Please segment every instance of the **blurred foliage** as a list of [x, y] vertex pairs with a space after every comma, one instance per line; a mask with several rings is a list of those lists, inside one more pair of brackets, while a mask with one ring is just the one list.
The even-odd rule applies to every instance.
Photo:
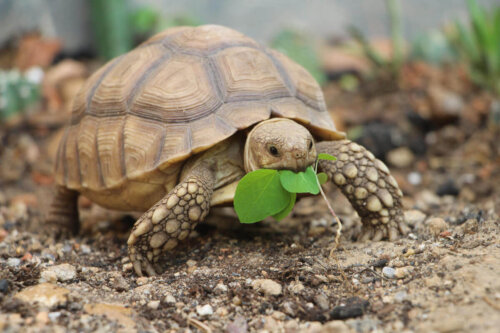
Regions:
[[457, 20], [454, 25], [454, 29], [449, 33], [448, 37], [451, 44], [457, 52], [460, 58], [467, 66], [471, 78], [475, 83], [488, 89], [500, 96], [500, 6], [489, 9], [479, 6], [476, 0], [468, 0], [467, 4], [469, 15], [469, 21], [466, 26]]
[[271, 43], [271, 47], [285, 54], [305, 68], [318, 82], [321, 86], [326, 80], [326, 76], [320, 65], [319, 59], [312, 41], [305, 35], [290, 29], [284, 29], [275, 36]]
[[4, 120], [16, 114], [23, 112], [28, 107], [40, 99], [40, 83], [43, 76], [43, 72], [41, 68], [35, 67], [27, 71], [23, 76], [18, 70], [0, 71], [0, 120]]
[[391, 36], [392, 56], [387, 58], [382, 56], [370, 43], [359, 29], [354, 26], [349, 27], [348, 31], [352, 38], [360, 44], [365, 57], [371, 62], [375, 70], [375, 75], [380, 76], [385, 76], [388, 74], [394, 78], [399, 77], [400, 72], [403, 61], [403, 41], [401, 21], [401, 10], [399, 0], [387, 0], [385, 1], [389, 17], [389, 23]]
[[421, 35], [414, 40], [411, 47], [411, 54], [412, 58], [421, 60], [436, 65], [440, 65], [456, 59], [456, 53], [451, 46], [444, 32], [437, 30], [433, 30]]
[[132, 46], [132, 36], [129, 23], [128, 0], [91, 0], [90, 2], [92, 23], [99, 56], [108, 60], [129, 51]]
[[193, 16], [187, 15], [178, 15], [170, 17], [162, 17], [159, 12], [151, 7], [142, 7], [133, 11], [130, 16], [131, 27], [136, 45], [153, 35], [168, 28], [178, 26], [196, 26], [202, 24], [202, 21]]

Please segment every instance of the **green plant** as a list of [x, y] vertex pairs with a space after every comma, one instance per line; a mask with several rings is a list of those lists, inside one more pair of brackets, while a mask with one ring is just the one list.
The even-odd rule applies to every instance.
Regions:
[[277, 34], [273, 39], [271, 43], [271, 47], [285, 54], [305, 68], [316, 80], [321, 85], [326, 81], [326, 77], [320, 65], [318, 57], [313, 44], [310, 39], [306, 35], [290, 29], [284, 29]]
[[92, 25], [96, 41], [99, 56], [107, 60], [115, 57], [129, 51], [132, 46], [132, 36], [129, 22], [128, 5], [126, 0], [91, 0], [90, 2]]
[[[235, 194], [234, 203], [234, 207], [241, 223], [254, 223], [260, 221], [269, 216], [273, 216], [275, 219], [279, 220], [287, 216], [292, 209], [295, 203], [297, 193], [307, 193], [316, 194], [320, 193], [321, 189], [320, 185], [326, 181], [327, 177], [325, 173], [316, 174], [317, 167], [317, 163], [313, 166], [309, 166], [306, 171], [297, 173], [287, 170], [260, 169], [249, 173], [242, 178], [239, 183]], [[334, 160], [335, 158], [327, 154], [319, 154], [318, 159]]]
[[487, 9], [478, 5], [477, 1], [473, 0], [467, 0], [467, 6], [469, 14], [469, 24], [466, 26], [457, 20], [454, 24], [454, 28], [448, 36], [451, 44], [455, 49], [459, 55], [460, 59], [466, 64], [471, 79], [477, 84], [491, 90], [495, 94], [500, 95], [500, 6], [491, 9]]
[[383, 74], [388, 73], [395, 78], [399, 77], [400, 72], [403, 61], [403, 41], [401, 21], [401, 13], [399, 0], [387, 0], [385, 1], [389, 17], [389, 21], [391, 36], [392, 56], [388, 58], [383, 57], [370, 43], [359, 29], [353, 26], [349, 27], [348, 30], [349, 34], [359, 43], [365, 56], [372, 64], [377, 74]]
[[0, 120], [4, 120], [16, 114], [23, 112], [27, 108], [40, 99], [40, 85], [43, 74], [42, 69], [35, 67], [22, 74], [17, 70], [3, 71], [0, 70]]

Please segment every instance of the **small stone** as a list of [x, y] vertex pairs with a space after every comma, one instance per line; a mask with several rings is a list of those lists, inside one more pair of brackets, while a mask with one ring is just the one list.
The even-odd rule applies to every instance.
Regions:
[[409, 183], [415, 186], [420, 185], [422, 182], [422, 176], [419, 172], [413, 171], [408, 174], [407, 179]]
[[126, 279], [118, 272], [113, 272], [112, 276], [110, 280], [112, 288], [119, 292], [128, 290], [130, 287]]
[[48, 318], [49, 318], [51, 322], [56, 322], [59, 317], [61, 316], [61, 312], [57, 311], [58, 312], [52, 312], [48, 313]]
[[213, 309], [211, 305], [207, 304], [203, 306], [198, 306], [197, 305], [196, 310], [198, 314], [198, 315], [203, 316], [208, 316], [213, 314]]
[[152, 301], [148, 302], [147, 306], [149, 309], [156, 310], [159, 308], [160, 302], [159, 300], [154, 300], [156, 301]]
[[414, 269], [414, 268], [410, 266], [406, 266], [404, 267], [399, 267], [395, 269], [395, 277], [398, 279], [403, 279], [409, 276], [410, 276]]
[[84, 311], [90, 315], [105, 316], [108, 320], [117, 321], [121, 325], [122, 325], [129, 330], [132, 330], [136, 325], [135, 321], [132, 318], [132, 309], [116, 304], [93, 303], [89, 303], [84, 305]]
[[347, 300], [345, 305], [336, 306], [330, 313], [331, 318], [336, 319], [345, 319], [359, 317], [363, 315], [366, 310], [369, 306], [369, 302], [363, 299], [356, 297], [352, 297]]
[[305, 288], [303, 284], [301, 282], [293, 281], [293, 283], [292, 281], [288, 287], [289, 291], [295, 294], [298, 294], [304, 290]]
[[433, 237], [438, 237], [440, 233], [448, 229], [448, 225], [443, 219], [438, 217], [433, 217], [435, 218], [431, 218], [426, 221], [426, 226], [431, 235], [435, 236]]
[[443, 183], [439, 185], [436, 191], [436, 194], [440, 196], [449, 195], [456, 196], [459, 194], [459, 190], [453, 179], [448, 179]]
[[396, 272], [394, 268], [386, 266], [382, 270], [383, 277], [384, 275], [387, 278], [391, 279], [395, 278], [395, 274]]
[[318, 294], [314, 296], [314, 301], [318, 306], [321, 310], [325, 311], [329, 309], [329, 302], [327, 297], [323, 294]]
[[269, 295], [276, 296], [281, 295], [282, 291], [282, 286], [278, 283], [272, 280], [268, 279], [257, 279], [252, 282], [252, 286], [254, 289], [258, 291], [262, 291], [264, 294]]
[[7, 293], [9, 289], [9, 280], [5, 279], [0, 279], [0, 293], [4, 294], [8, 294]]
[[67, 303], [68, 298], [69, 290], [49, 283], [44, 283], [26, 288], [14, 296], [15, 298], [33, 305], [33, 304], [37, 303], [43, 306], [50, 308], [61, 306]]
[[414, 155], [412, 151], [407, 147], [401, 147], [390, 151], [387, 154], [387, 161], [392, 165], [399, 168], [406, 168], [411, 166], [414, 160]]
[[49, 281], [53, 281], [53, 277], [55, 273], [55, 275], [58, 281], [62, 282], [69, 281], [75, 279], [77, 275], [75, 267], [66, 263], [58, 265], [49, 267], [43, 271], [42, 270], [41, 277], [41, 282]]
[[49, 318], [48, 312], [44, 311], [40, 311], [42, 312], [37, 313], [35, 317], [35, 321], [38, 323], [43, 324], [48, 324], [50, 319]]
[[241, 305], [242, 303], [241, 299], [237, 296], [234, 296], [232, 300], [232, 303], [237, 306]]
[[140, 286], [147, 284], [149, 282], [149, 278], [147, 277], [139, 277], [136, 279], [136, 283]]
[[7, 265], [11, 267], [18, 267], [21, 263], [21, 259], [17, 258], [8, 258], [7, 261]]
[[350, 333], [351, 331], [349, 328], [343, 321], [339, 320], [336, 320], [325, 323], [322, 327], [320, 332], [329, 333]]
[[170, 294], [167, 294], [165, 297], [165, 303], [170, 304], [175, 304], [176, 302], [176, 300], [174, 296]]
[[413, 209], [414, 210], [409, 210], [404, 212], [405, 219], [409, 226], [415, 226], [423, 222], [426, 216], [426, 214], [425, 214], [419, 210]]
[[215, 290], [216, 292], [220, 293], [224, 293], [228, 291], [228, 287], [224, 284], [221, 282], [220, 282], [216, 285]]

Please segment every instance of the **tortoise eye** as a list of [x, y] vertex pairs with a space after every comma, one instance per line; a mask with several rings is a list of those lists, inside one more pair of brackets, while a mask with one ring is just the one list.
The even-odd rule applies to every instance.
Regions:
[[313, 146], [313, 142], [311, 141], [310, 141], [308, 149], [311, 150], [312, 150]]
[[274, 156], [278, 156], [278, 149], [274, 146], [270, 146], [269, 149], [270, 154]]

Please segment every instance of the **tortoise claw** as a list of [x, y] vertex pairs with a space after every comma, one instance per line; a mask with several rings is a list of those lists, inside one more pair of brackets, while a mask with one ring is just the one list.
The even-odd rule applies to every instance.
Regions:
[[142, 276], [146, 275], [149, 276], [153, 276], [157, 275], [157, 272], [151, 263], [145, 258], [136, 258], [134, 262], [133, 263], [133, 267], [135, 272], [138, 276]]

